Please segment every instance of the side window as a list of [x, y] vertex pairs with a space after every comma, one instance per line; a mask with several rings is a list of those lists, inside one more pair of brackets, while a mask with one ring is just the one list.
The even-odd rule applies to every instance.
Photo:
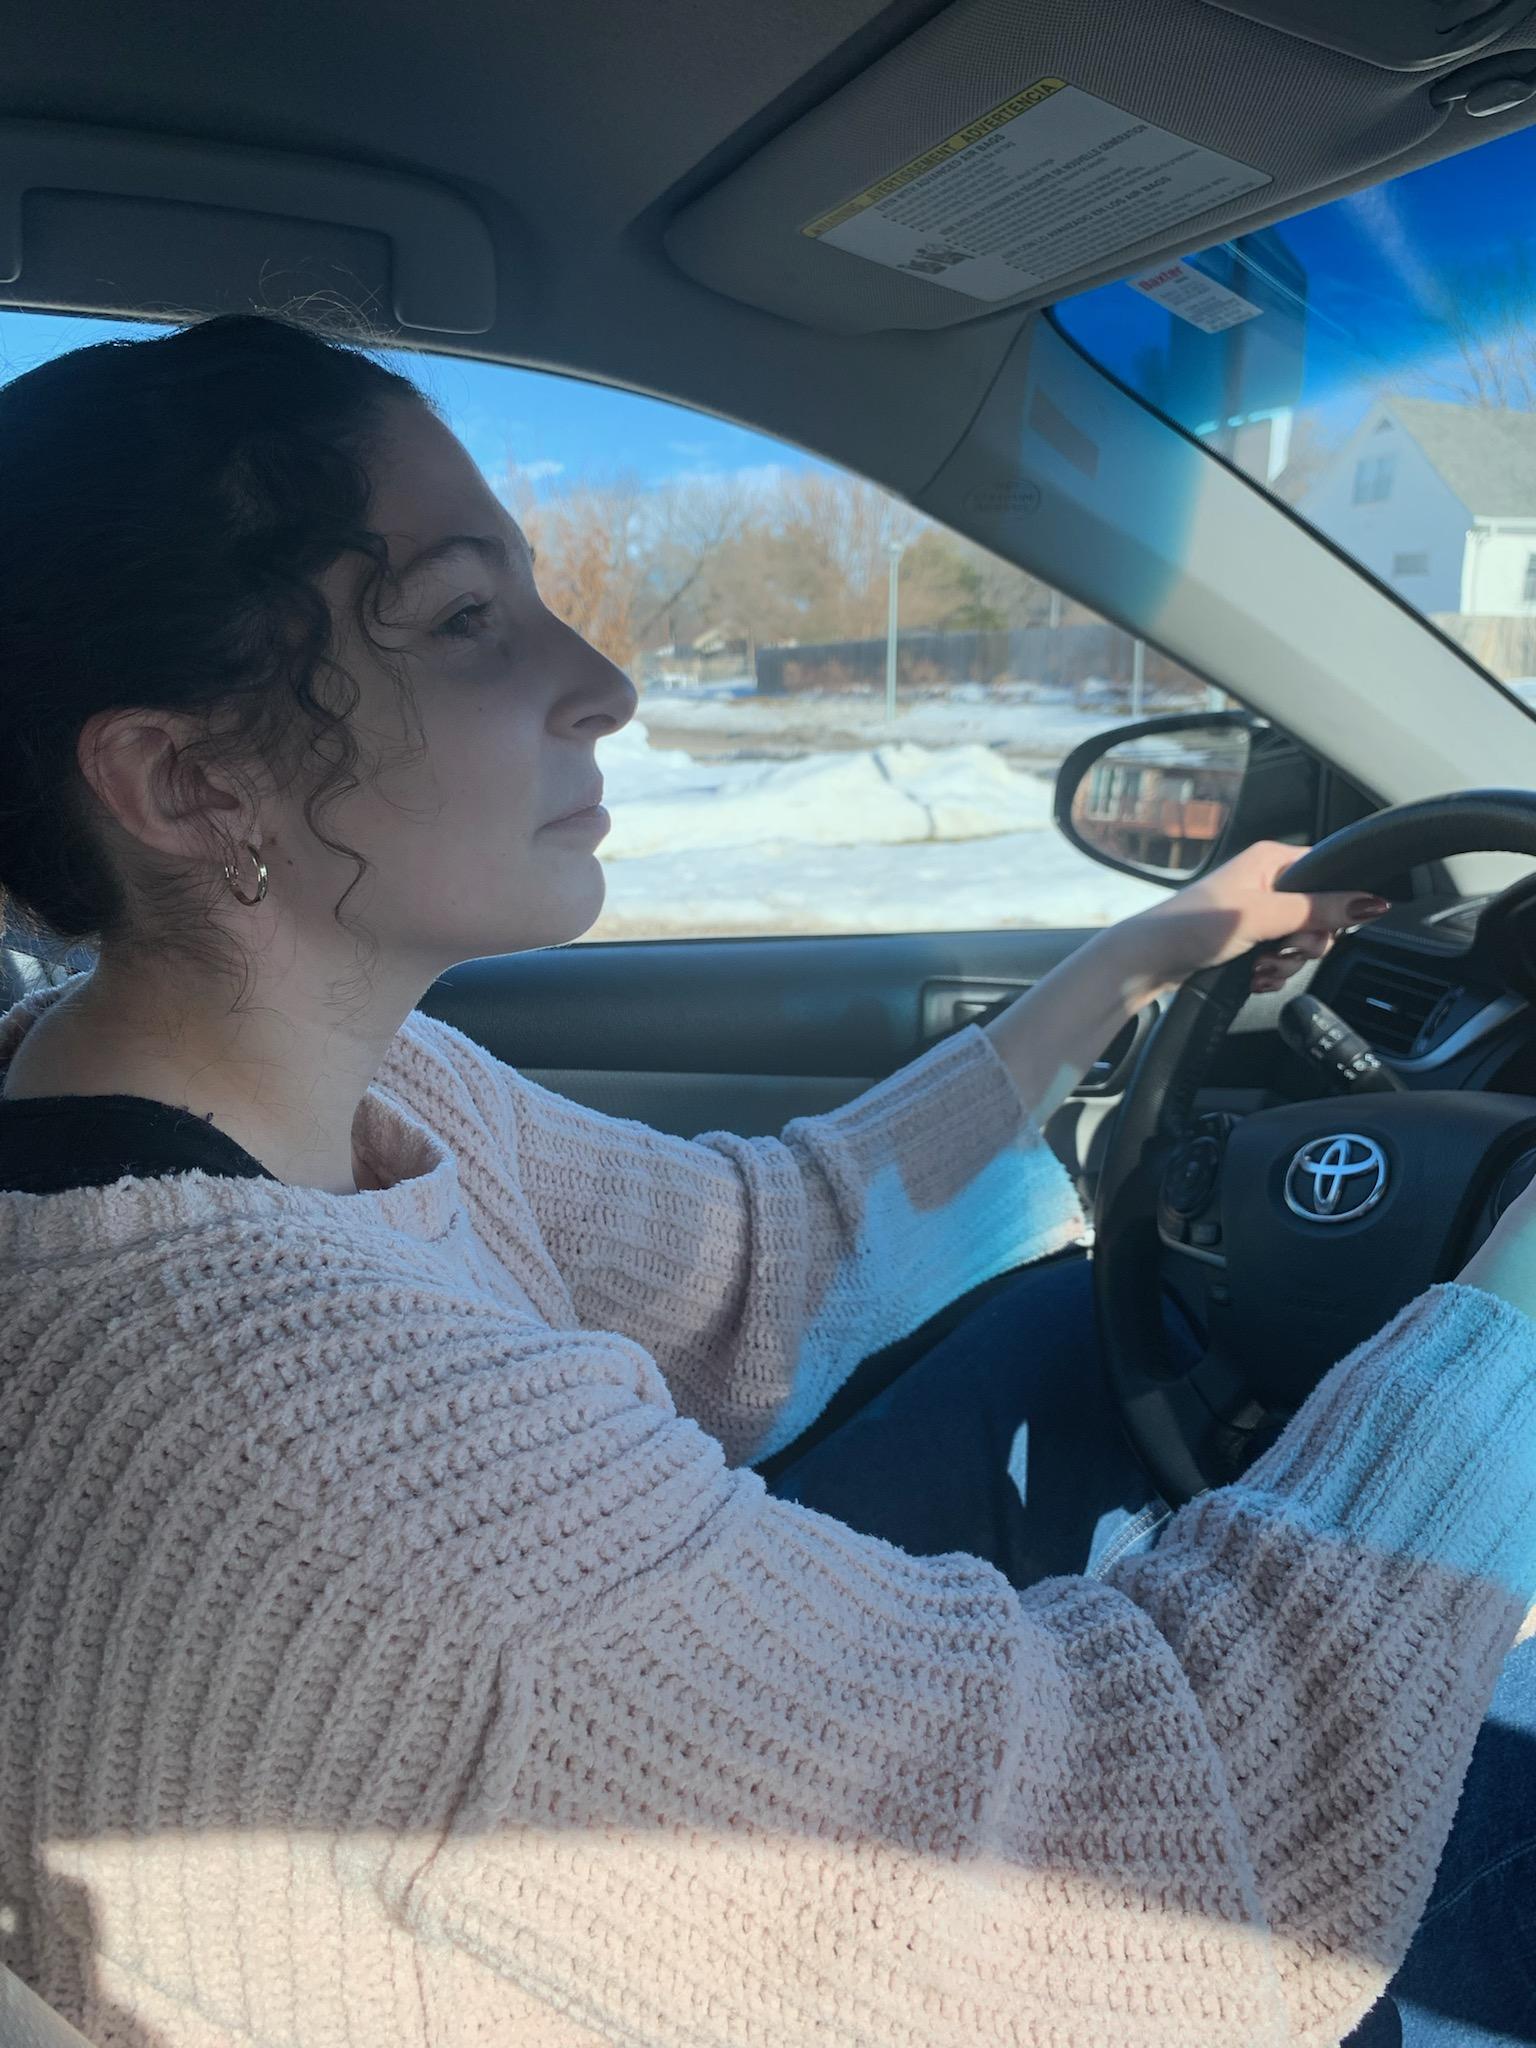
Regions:
[[[535, 546], [544, 601], [634, 677], [640, 702], [633, 724], [598, 747], [613, 825], [601, 848], [608, 898], [589, 940], [1102, 925], [1160, 898], [1162, 890], [1094, 864], [1057, 834], [1051, 818], [1055, 769], [1081, 739], [1136, 716], [1226, 703], [1221, 693], [1104, 619], [863, 481], [780, 443], [708, 415], [597, 384], [470, 359], [391, 352], [385, 359], [427, 390]], [[151, 335], [153, 328], [0, 312], [0, 380], [38, 360], [108, 334]]]
[[[1057, 834], [1051, 816], [1056, 767], [1085, 736], [1140, 715], [1228, 703], [1221, 693], [1091, 611], [859, 479], [767, 438], [675, 405], [531, 371], [436, 362], [423, 377], [534, 544], [545, 602], [631, 674], [640, 695], [634, 722], [598, 748], [613, 825], [601, 848], [608, 893], [591, 941], [1101, 925], [1160, 898], [1162, 890], [1094, 864]], [[487, 411], [507, 425], [499, 448], [484, 422]]]
[[1389, 497], [1393, 478], [1394, 459], [1390, 454], [1364, 458], [1357, 462], [1354, 475], [1353, 502], [1359, 504], [1385, 501]]

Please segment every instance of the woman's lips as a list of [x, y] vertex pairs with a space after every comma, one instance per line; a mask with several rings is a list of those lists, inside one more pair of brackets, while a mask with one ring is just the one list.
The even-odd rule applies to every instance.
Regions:
[[544, 829], [564, 829], [568, 828], [585, 831], [597, 830], [601, 833], [608, 831], [611, 822], [608, 812], [599, 801], [550, 821]]

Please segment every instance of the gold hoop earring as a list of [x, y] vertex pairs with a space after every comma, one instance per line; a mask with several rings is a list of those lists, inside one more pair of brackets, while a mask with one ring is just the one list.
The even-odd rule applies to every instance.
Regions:
[[257, 890], [254, 896], [243, 896], [236, 886], [236, 879], [233, 867], [226, 863], [222, 869], [230, 891], [237, 901], [246, 906], [253, 906], [261, 902], [267, 893], [268, 877], [266, 866], [261, 860], [256, 846], [245, 841], [247, 848], [256, 864], [257, 874]]

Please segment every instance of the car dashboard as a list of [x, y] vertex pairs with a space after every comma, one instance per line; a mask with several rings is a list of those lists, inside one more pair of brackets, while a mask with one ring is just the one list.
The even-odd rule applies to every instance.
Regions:
[[[1536, 1008], [1522, 984], [1526, 974], [1518, 902], [1513, 922], [1502, 908], [1498, 931], [1489, 930], [1488, 898], [1440, 897], [1399, 905], [1380, 919], [1346, 936], [1314, 972], [1305, 986], [1371, 1048], [1407, 1089], [1477, 1089], [1536, 1095]], [[1329, 1092], [1310, 1063], [1281, 1043], [1273, 1084], [1280, 1099], [1294, 1100]], [[1295, 982], [1268, 1004], [1270, 1022], [1297, 990]]]
[[[1476, 1094], [1529, 1100], [1530, 1121], [1518, 1114], [1469, 1189], [1448, 1163], [1443, 1183], [1420, 1162], [1415, 1200], [1450, 1208], [1435, 1278], [1452, 1277], [1510, 1203], [1536, 1176], [1536, 1002], [1532, 1001], [1523, 890], [1498, 898], [1415, 900], [1346, 935], [1308, 975], [1298, 975], [1281, 991], [1245, 1004], [1196, 1099], [1195, 1136], [1174, 1155], [1166, 1171], [1174, 1176], [1181, 1153], [1256, 1112], [1325, 1101], [1338, 1104], [1329, 1142], [1366, 1146], [1374, 1136], [1390, 1150], [1396, 1115], [1388, 1106], [1410, 1094]], [[1194, 1214], [1165, 1180], [1157, 1227], [1167, 1249], [1180, 1252], [1178, 1297], [1197, 1326], [1206, 1322], [1208, 1288], [1226, 1284], [1231, 1231], [1242, 1219], [1229, 1211], [1230, 1190]], [[1358, 1043], [1323, 1047], [1286, 1025], [1309, 1008], [1308, 997], [1322, 1005], [1330, 1032], [1336, 1020]], [[1359, 1277], [1370, 1263], [1370, 1246], [1355, 1245]], [[1335, 1274], [1329, 1285], [1349, 1289], [1352, 1279]]]

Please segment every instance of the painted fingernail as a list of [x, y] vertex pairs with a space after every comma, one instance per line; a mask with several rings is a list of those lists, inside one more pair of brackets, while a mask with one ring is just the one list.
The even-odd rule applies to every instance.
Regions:
[[1349, 916], [1354, 919], [1378, 916], [1389, 910], [1391, 906], [1388, 900], [1372, 895], [1364, 895], [1351, 900], [1347, 907]]

